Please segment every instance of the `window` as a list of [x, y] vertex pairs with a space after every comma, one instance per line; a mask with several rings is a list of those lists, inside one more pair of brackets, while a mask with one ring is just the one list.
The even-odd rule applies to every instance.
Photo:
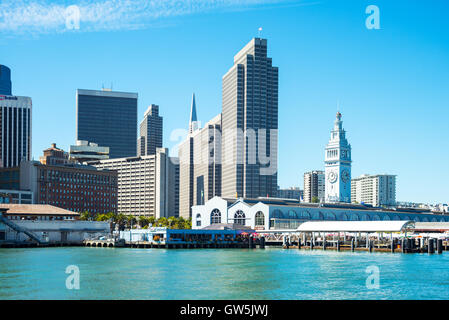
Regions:
[[265, 220], [263, 212], [259, 211], [258, 211], [255, 216], [255, 225], [258, 226], [264, 226]]
[[245, 225], [245, 215], [243, 211], [238, 209], [234, 215], [234, 223], [240, 225]]
[[282, 211], [278, 210], [280, 209], [275, 209], [273, 212], [273, 218], [284, 218]]
[[211, 216], [211, 224], [217, 224], [221, 223], [221, 213], [218, 209], [214, 209], [213, 211], [212, 209]]
[[298, 218], [296, 212], [293, 210], [289, 210], [288, 213], [289, 219], [296, 219]]
[[201, 214], [197, 214], [196, 217], [196, 226], [199, 227], [201, 226]]

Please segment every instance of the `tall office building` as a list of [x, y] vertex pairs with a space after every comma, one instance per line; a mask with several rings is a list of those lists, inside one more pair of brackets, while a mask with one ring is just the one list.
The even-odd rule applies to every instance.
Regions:
[[304, 202], [311, 203], [315, 197], [320, 202], [324, 202], [325, 196], [325, 176], [324, 171], [313, 171], [304, 173]]
[[144, 118], [140, 124], [140, 135], [138, 141], [138, 156], [152, 155], [156, 154], [157, 148], [162, 148], [163, 134], [163, 118], [159, 116], [159, 106], [151, 104], [148, 108], [144, 115]]
[[11, 96], [13, 94], [12, 93], [11, 72], [9, 68], [3, 65], [0, 65], [0, 95], [7, 95]]
[[221, 113], [208, 122], [203, 128], [199, 129], [196, 114], [196, 107], [194, 98], [193, 97], [189, 127], [189, 134], [186, 140], [179, 145], [180, 177], [180, 216], [187, 218], [191, 217], [191, 207], [194, 205], [201, 205], [215, 196], [221, 196]]
[[31, 159], [31, 149], [32, 143], [31, 139], [32, 121], [32, 100], [28, 97], [21, 97], [4, 95], [0, 95], [0, 140], [1, 146], [0, 163], [0, 167], [14, 167], [19, 166], [21, 161], [25, 160], [27, 161]]
[[178, 160], [168, 156], [168, 149], [164, 148], [159, 148], [154, 155], [113, 159], [89, 162], [89, 164], [99, 169], [104, 169], [113, 170], [118, 172], [118, 212], [127, 215], [152, 215], [158, 218], [162, 217], [177, 216], [179, 213], [179, 171]]
[[334, 123], [334, 127], [332, 131], [330, 140], [325, 150], [325, 202], [340, 202], [351, 203], [351, 147], [346, 138], [346, 133], [342, 126], [341, 113], [338, 112]]
[[267, 39], [253, 38], [234, 58], [234, 64], [223, 77], [222, 126], [222, 197], [233, 197], [255, 198], [260, 196], [265, 197], [276, 197], [277, 191], [277, 140], [278, 118], [278, 68], [272, 66], [272, 59], [267, 57]]
[[103, 147], [109, 147], [110, 154], [110, 158], [116, 158], [136, 156], [137, 152], [137, 109], [138, 93], [115, 92], [108, 90], [86, 90], [78, 89], [76, 98], [77, 112], [77, 140], [83, 140], [91, 142]]
[[351, 184], [351, 198], [353, 202], [368, 204], [377, 207], [385, 205], [388, 206], [392, 206], [396, 205], [396, 175], [378, 174], [380, 175], [363, 175], [357, 178], [352, 179]]

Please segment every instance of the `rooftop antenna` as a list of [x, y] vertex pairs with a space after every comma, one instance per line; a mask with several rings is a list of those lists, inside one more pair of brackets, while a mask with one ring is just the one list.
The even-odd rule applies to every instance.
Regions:
[[260, 27], [258, 29], [258, 38], [262, 37], [261, 36], [261, 33], [263, 29], [264, 28]]

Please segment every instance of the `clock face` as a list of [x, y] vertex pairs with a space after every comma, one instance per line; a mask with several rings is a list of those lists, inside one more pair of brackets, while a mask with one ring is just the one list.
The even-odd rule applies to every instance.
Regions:
[[348, 171], [349, 170], [344, 169], [341, 173], [341, 177], [342, 181], [346, 183], [347, 182], [350, 180], [350, 175]]
[[332, 171], [330, 173], [329, 171], [328, 178], [328, 179], [330, 183], [334, 183], [336, 182], [338, 178], [338, 174], [336, 172]]

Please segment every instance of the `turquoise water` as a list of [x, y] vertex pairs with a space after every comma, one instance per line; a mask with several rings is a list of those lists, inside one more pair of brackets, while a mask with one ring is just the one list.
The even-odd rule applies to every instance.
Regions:
[[[0, 299], [449, 299], [449, 252], [441, 255], [349, 252], [286, 250], [274, 248], [249, 250], [243, 249], [208, 249], [186, 250], [105, 248], [69, 248], [15, 249], [0, 249]], [[80, 290], [70, 290], [66, 289], [66, 268], [70, 265], [77, 265], [80, 271]], [[365, 269], [370, 266], [378, 266], [379, 272], [379, 289], [368, 289], [366, 285], [368, 274]]]

